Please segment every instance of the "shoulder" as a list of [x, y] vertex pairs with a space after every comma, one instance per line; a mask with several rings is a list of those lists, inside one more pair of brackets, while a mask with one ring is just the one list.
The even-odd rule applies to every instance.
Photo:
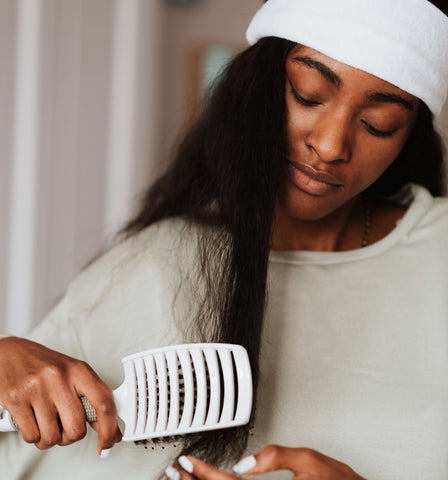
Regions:
[[416, 196], [413, 203], [418, 203], [424, 214], [422, 215], [420, 225], [424, 227], [431, 227], [444, 229], [448, 228], [448, 198], [444, 197], [433, 197], [427, 190], [422, 187], [418, 187]]
[[52, 348], [88, 361], [96, 370], [110, 380], [115, 382], [108, 367], [112, 360], [118, 362], [125, 355], [157, 346], [179, 343], [184, 334], [179, 327], [190, 315], [194, 306], [195, 263], [199, 227], [179, 217], [159, 222], [120, 243], [93, 262], [72, 281], [62, 301], [31, 334], [31, 338]]
[[70, 284], [68, 291], [70, 295], [81, 294], [91, 296], [97, 295], [106, 288], [134, 279], [135, 281], [142, 280], [146, 277], [161, 269], [165, 269], [171, 264], [178, 264], [181, 260], [185, 261], [195, 256], [195, 240], [198, 230], [195, 225], [182, 218], [172, 218], [158, 222], [117, 244], [96, 259], [81, 272]]
[[415, 246], [420, 245], [421, 248], [429, 253], [440, 252], [448, 252], [446, 245], [446, 240], [448, 237], [448, 198], [442, 197], [435, 197], [426, 189], [418, 185], [410, 185], [409, 194], [411, 199], [409, 205], [408, 210], [402, 221], [408, 228], [408, 236]]
[[377, 218], [381, 217], [386, 235], [389, 231], [394, 238], [403, 238], [410, 242], [416, 248], [431, 251], [437, 246], [439, 250], [448, 235], [448, 198], [440, 197], [435, 197], [425, 188], [416, 184], [408, 184], [395, 195], [387, 198], [376, 204], [374, 214]]
[[47, 317], [55, 317], [59, 324], [70, 323], [78, 325], [103, 317], [112, 323], [112, 319], [119, 321], [131, 318], [148, 317], [149, 312], [154, 317], [167, 308], [184, 278], [193, 278], [192, 272], [196, 263], [198, 226], [181, 218], [173, 218], [158, 222], [116, 245], [93, 261], [71, 281], [63, 299]]

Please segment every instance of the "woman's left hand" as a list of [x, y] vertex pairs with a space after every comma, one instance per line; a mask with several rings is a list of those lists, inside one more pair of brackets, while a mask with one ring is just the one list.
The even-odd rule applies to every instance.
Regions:
[[[366, 480], [345, 464], [311, 449], [305, 448], [293, 448], [271, 445], [264, 448], [258, 453], [253, 456], [246, 457], [234, 466], [234, 470], [237, 474], [256, 475], [281, 470], [290, 470], [293, 474], [292, 480]], [[179, 462], [182, 467], [169, 467], [166, 471], [167, 476], [173, 480], [236, 480], [240, 477], [222, 471], [211, 466], [194, 457], [180, 457]]]

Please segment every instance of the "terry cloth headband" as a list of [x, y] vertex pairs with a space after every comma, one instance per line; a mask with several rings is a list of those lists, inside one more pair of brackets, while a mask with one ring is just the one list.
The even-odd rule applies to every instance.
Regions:
[[447, 96], [448, 86], [448, 17], [428, 0], [268, 0], [254, 16], [246, 33], [248, 41], [252, 45], [262, 38], [272, 36], [289, 40], [312, 48], [336, 60], [381, 78], [424, 101], [435, 116], [439, 116]]

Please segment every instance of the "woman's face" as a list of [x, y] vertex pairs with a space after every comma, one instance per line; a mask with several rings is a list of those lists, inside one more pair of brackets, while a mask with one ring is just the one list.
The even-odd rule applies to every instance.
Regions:
[[302, 220], [317, 220], [323, 218], [341, 207], [354, 198], [377, 180], [399, 154], [413, 127], [419, 107], [418, 99], [383, 80], [364, 72], [336, 61], [310, 48], [297, 45], [287, 57], [286, 68], [287, 142], [287, 157], [289, 164], [287, 183], [281, 203], [290, 217]]

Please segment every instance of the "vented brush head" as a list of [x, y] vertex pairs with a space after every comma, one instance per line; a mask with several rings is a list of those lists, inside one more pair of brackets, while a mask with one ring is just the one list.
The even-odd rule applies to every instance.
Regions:
[[252, 377], [247, 353], [241, 346], [221, 344], [189, 344], [157, 349], [126, 357], [122, 360], [125, 372], [125, 380], [122, 386], [114, 392], [120, 417], [125, 421], [126, 428], [123, 439], [132, 441], [158, 437], [180, 435], [201, 431], [225, 428], [245, 424], [249, 421], [252, 404]]

